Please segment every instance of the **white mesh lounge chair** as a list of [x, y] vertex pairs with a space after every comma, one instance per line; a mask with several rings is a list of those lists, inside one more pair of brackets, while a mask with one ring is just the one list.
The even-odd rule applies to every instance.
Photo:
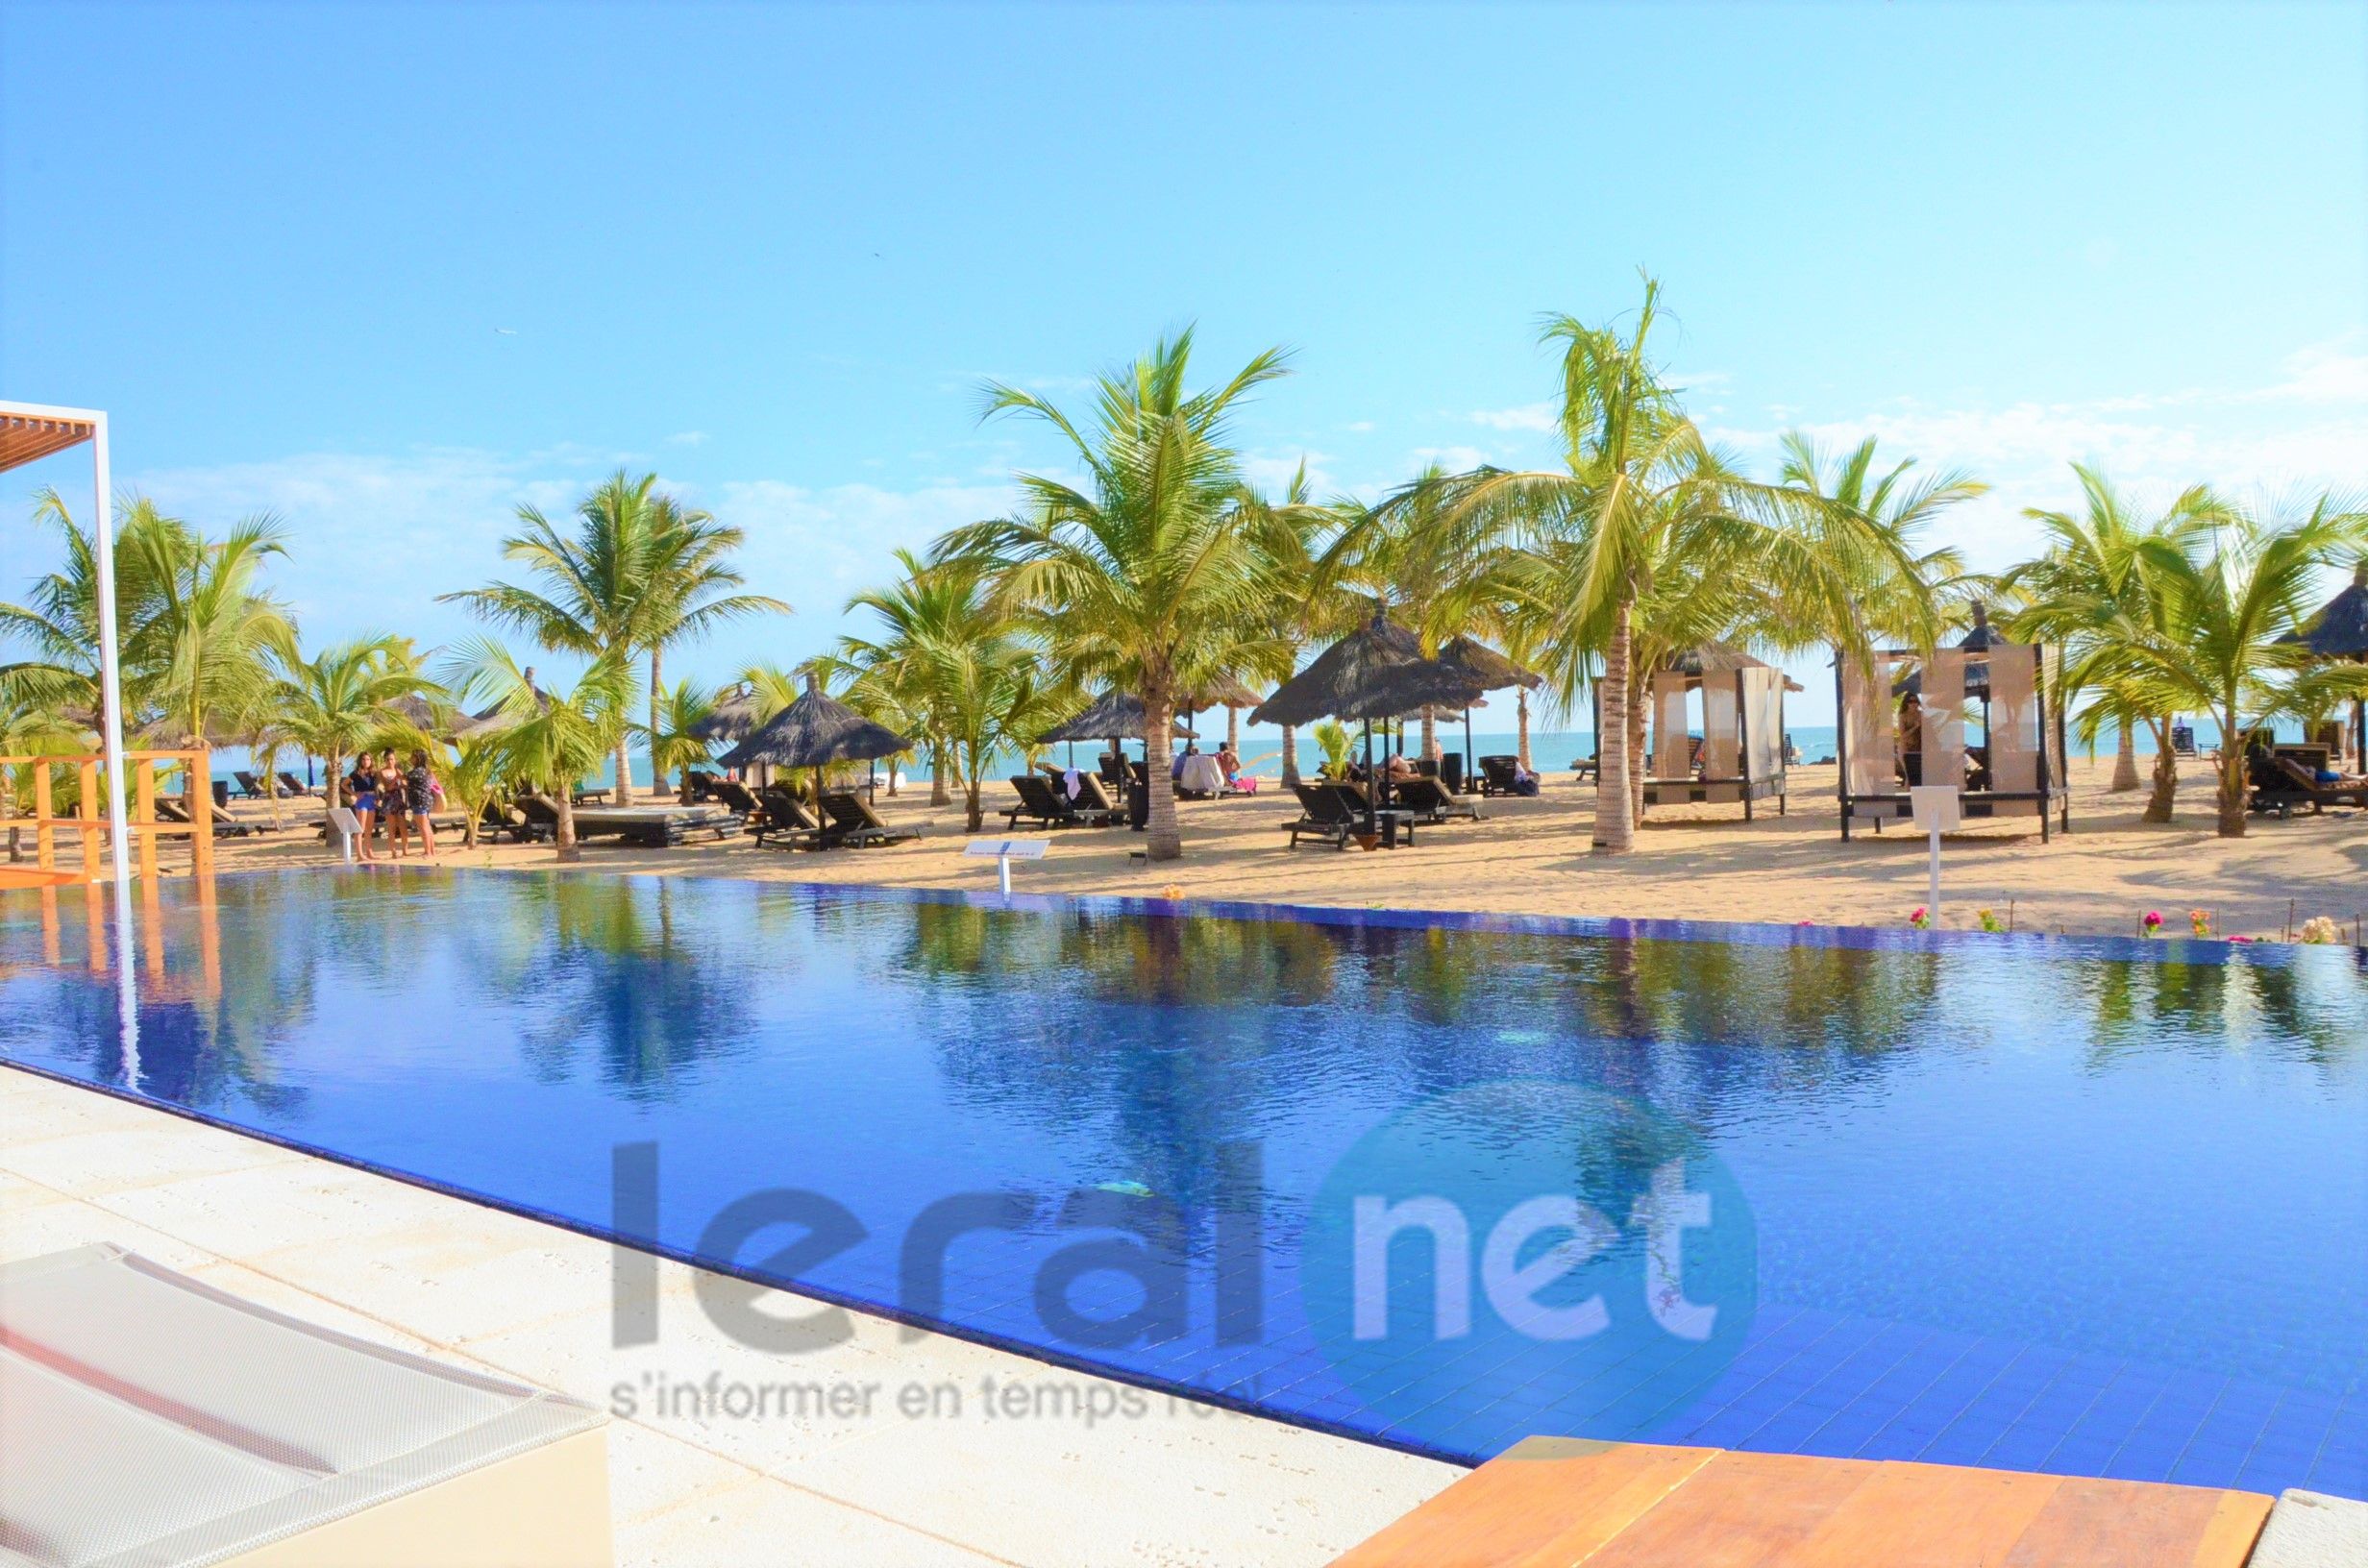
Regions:
[[8, 1568], [284, 1568], [333, 1563], [344, 1568], [606, 1566], [611, 1560], [604, 1415], [584, 1405], [352, 1338], [261, 1309], [110, 1245], [95, 1245], [0, 1266], [0, 1564]]

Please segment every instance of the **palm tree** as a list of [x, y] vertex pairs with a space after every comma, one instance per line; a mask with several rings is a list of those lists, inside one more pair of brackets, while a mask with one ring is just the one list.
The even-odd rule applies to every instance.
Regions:
[[447, 797], [465, 814], [462, 831], [463, 847], [477, 846], [487, 808], [502, 792], [507, 760], [503, 734], [495, 731], [474, 731], [453, 738], [441, 778]]
[[505, 647], [481, 637], [460, 648], [448, 659], [446, 682], [468, 702], [490, 699], [497, 712], [503, 770], [550, 793], [557, 818], [555, 840], [558, 861], [571, 864], [581, 859], [573, 813], [573, 795], [580, 782], [597, 770], [628, 728], [632, 687], [629, 649], [619, 649], [595, 660], [571, 691], [563, 694], [531, 682]]
[[2065, 699], [2085, 689], [2097, 695], [2083, 716], [2083, 730], [2092, 738], [2102, 720], [2112, 719], [2118, 734], [2113, 790], [2137, 788], [2134, 737], [2140, 723], [2153, 730], [2156, 747], [2151, 796], [2141, 817], [2148, 822], [2172, 821], [2178, 779], [2170, 733], [2174, 713], [2154, 709], [2100, 679], [2100, 661], [2128, 625], [2157, 625], [2158, 603], [2147, 568], [2146, 540], [2188, 541], [2210, 527], [2220, 513], [2218, 503], [2206, 487], [2192, 486], [2152, 519], [2139, 516], [2135, 507], [2093, 466], [2074, 464], [2084, 503], [2080, 514], [2028, 507], [2023, 514], [2040, 525], [2049, 543], [2045, 553], [2004, 574], [1999, 586], [2023, 602], [2004, 620], [2009, 633], [2024, 640], [2054, 639], [2065, 649]]
[[710, 758], [709, 743], [697, 732], [714, 711], [714, 695], [684, 679], [654, 702], [646, 733], [652, 759], [654, 784], [662, 790], [669, 776], [680, 772], [678, 800], [687, 805], [690, 796], [689, 770]]
[[403, 723], [396, 704], [433, 691], [433, 685], [408, 658], [405, 643], [390, 636], [369, 636], [333, 646], [304, 659], [290, 639], [276, 650], [277, 674], [268, 716], [262, 726], [272, 745], [293, 745], [325, 760], [325, 797], [336, 805], [344, 760]]
[[981, 623], [980, 574], [974, 562], [929, 563], [900, 547], [893, 552], [903, 574], [893, 586], [857, 593], [847, 601], [847, 611], [869, 610], [879, 625], [871, 636], [843, 636], [837, 657], [853, 678], [847, 699], [866, 715], [922, 742], [929, 752], [932, 806], [949, 804], [953, 774], [952, 742], [930, 684], [941, 672], [925, 651], [938, 645], [957, 640]]
[[1748, 569], [1758, 588], [1800, 623], [1825, 626], [1839, 647], [1864, 649], [1867, 634], [1853, 595], [1866, 557], [1889, 557], [1894, 572], [1912, 572], [1912, 561], [1856, 514], [1791, 487], [1751, 483], [1705, 442], [1645, 355], [1660, 290], [1647, 277], [1642, 309], [1628, 335], [1563, 315], [1547, 318], [1542, 338], [1563, 347], [1558, 471], [1482, 471], [1461, 482], [1445, 515], [1468, 554], [1479, 555], [1499, 538], [1527, 536], [1552, 583], [1542, 600], [1555, 605], [1545, 662], [1566, 700], [1581, 689], [1600, 649], [1601, 753], [1594, 832], [1597, 852], [1616, 854], [1633, 849], [1637, 796], [1630, 706], [1641, 671], [1636, 644], [1638, 609], [1654, 593], [1656, 568], [1716, 557]]
[[2148, 535], [2135, 546], [2153, 612], [2145, 620], [2127, 613], [2112, 619], [2092, 664], [2097, 679], [2119, 687], [2133, 703], [2160, 714], [2190, 706], [2211, 714], [2220, 731], [2218, 834], [2243, 837], [2249, 815], [2247, 726], [2277, 709], [2283, 699], [2278, 678], [2300, 670], [2311, 660], [2306, 647], [2280, 640], [2311, 613], [2319, 572], [2368, 541], [2368, 513], [2324, 494], [2301, 515], [2266, 513], [2223, 502], [2214, 506], [2208, 527]]
[[[645, 636], [649, 659], [649, 734], [654, 737], [661, 729], [661, 707], [667, 697], [662, 672], [664, 649], [673, 644], [697, 639], [724, 622], [763, 613], [789, 614], [792, 606], [769, 596], [740, 593], [719, 595], [718, 590], [737, 587], [746, 579], [728, 564], [728, 556], [745, 542], [744, 530], [719, 524], [706, 512], [682, 507], [674, 498], [660, 494], [653, 499], [655, 525], [647, 575], [652, 600]], [[654, 788], [662, 795], [665, 772], [653, 752]]]
[[[541, 585], [536, 589], [505, 583], [440, 596], [440, 601], [458, 601], [488, 622], [524, 632], [549, 649], [576, 652], [594, 660], [612, 659], [629, 674], [635, 656], [699, 633], [722, 620], [788, 606], [760, 595], [705, 596], [741, 580], [722, 560], [743, 536], [656, 493], [654, 473], [631, 478], [621, 469], [577, 503], [574, 534], [568, 535], [531, 505], [518, 508], [523, 531], [504, 541], [505, 557], [525, 564]], [[612, 739], [619, 798], [630, 796], [629, 726], [619, 726]]]
[[[1283, 591], [1254, 540], [1255, 509], [1245, 505], [1239, 454], [1229, 443], [1228, 415], [1246, 393], [1284, 373], [1281, 350], [1262, 353], [1221, 386], [1195, 394], [1185, 388], [1194, 335], [1188, 328], [1127, 368], [1101, 377], [1090, 415], [1083, 425], [1039, 395], [998, 383], [986, 387], [988, 416], [1011, 411], [1038, 420], [1059, 432], [1086, 472], [1082, 485], [1024, 474], [1024, 514], [956, 530], [939, 543], [937, 556], [975, 558], [993, 572], [998, 608], [1037, 616], [1057, 643], [1105, 638], [1113, 654], [1111, 674], [1145, 701], [1147, 734], [1165, 736], [1196, 660]], [[1156, 863], [1180, 856], [1181, 845], [1169, 772], [1150, 767], [1147, 857]]]

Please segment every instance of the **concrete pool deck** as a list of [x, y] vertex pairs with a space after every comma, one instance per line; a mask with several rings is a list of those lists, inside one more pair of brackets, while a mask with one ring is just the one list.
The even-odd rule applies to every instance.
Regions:
[[[849, 1312], [850, 1337], [790, 1357], [748, 1349], [713, 1328], [694, 1298], [696, 1269], [658, 1261], [659, 1335], [654, 1345], [613, 1346], [609, 1245], [569, 1232], [8, 1066], [0, 1069], [0, 1262], [108, 1240], [266, 1307], [366, 1338], [559, 1391], [611, 1411], [609, 1478], [619, 1563], [895, 1565], [1314, 1564], [1328, 1561], [1467, 1473], [1450, 1465], [1140, 1390], [960, 1340]], [[809, 1316], [814, 1302], [768, 1290], [752, 1305], [782, 1316]]]

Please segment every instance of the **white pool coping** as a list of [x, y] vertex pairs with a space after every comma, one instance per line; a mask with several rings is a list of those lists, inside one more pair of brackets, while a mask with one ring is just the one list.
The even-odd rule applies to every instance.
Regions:
[[[749, 1350], [713, 1328], [693, 1298], [698, 1270], [660, 1261], [658, 1342], [621, 1350], [612, 1344], [610, 1246], [581, 1236], [20, 1070], [0, 1066], [0, 1262], [109, 1241], [249, 1300], [364, 1338], [554, 1390], [610, 1411], [611, 1502], [621, 1565], [915, 1565], [1322, 1564], [1465, 1473], [1446, 1464], [1134, 1388], [852, 1311], [849, 1338], [789, 1357]], [[788, 1292], [763, 1292], [757, 1310], [806, 1317], [817, 1304]], [[1017, 1418], [984, 1409], [990, 1385], [1005, 1400], [1017, 1385], [1037, 1412]], [[766, 1399], [762, 1414], [705, 1408], [710, 1387], [721, 1401]], [[658, 1384], [700, 1390], [659, 1409], [650, 1392]]]

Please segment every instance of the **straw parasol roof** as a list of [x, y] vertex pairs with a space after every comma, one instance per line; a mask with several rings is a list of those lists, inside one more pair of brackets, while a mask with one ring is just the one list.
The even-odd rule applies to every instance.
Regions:
[[[1040, 744], [1120, 739], [1145, 740], [1146, 713], [1141, 698], [1131, 694], [1115, 692], [1105, 695], [1081, 713], [1040, 737]], [[1180, 723], [1172, 723], [1171, 738], [1192, 738], [1196, 733]]]
[[823, 693], [816, 677], [808, 674], [805, 692], [721, 758], [723, 766], [738, 769], [759, 764], [779, 768], [820, 768], [833, 763], [888, 757], [912, 748], [910, 742]]
[[2356, 565], [2351, 585], [2335, 596], [2298, 630], [2280, 640], [2304, 645], [2318, 658], [2368, 658], [2368, 557]]
[[1463, 669], [1472, 675], [1485, 691], [1517, 686], [1535, 689], [1544, 684], [1544, 677], [1518, 665], [1502, 653], [1467, 635], [1459, 635], [1442, 648], [1438, 656], [1441, 661]]
[[693, 738], [711, 743], [722, 742], [736, 744], [748, 738], [758, 726], [758, 699], [753, 690], [744, 684], [717, 698], [707, 716], [691, 728]]
[[1414, 712], [1425, 706], [1459, 707], [1482, 693], [1473, 674], [1460, 666], [1423, 657], [1415, 635], [1388, 620], [1385, 609], [1377, 602], [1372, 619], [1327, 649], [1248, 715], [1252, 723], [1303, 725], [1330, 716], [1352, 721]]
[[[496, 733], [513, 726], [517, 722], [514, 717], [507, 715], [501, 704], [496, 703], [456, 723], [452, 731], [456, 738], [480, 734]], [[534, 669], [530, 666], [521, 672], [527, 685], [533, 692], [538, 711], [549, 712], [553, 699], [550, 695], [534, 681]]]
[[1218, 708], [1248, 709], [1257, 707], [1265, 698], [1233, 675], [1221, 675], [1196, 687], [1183, 698], [1183, 704], [1187, 709], [1199, 710]]

